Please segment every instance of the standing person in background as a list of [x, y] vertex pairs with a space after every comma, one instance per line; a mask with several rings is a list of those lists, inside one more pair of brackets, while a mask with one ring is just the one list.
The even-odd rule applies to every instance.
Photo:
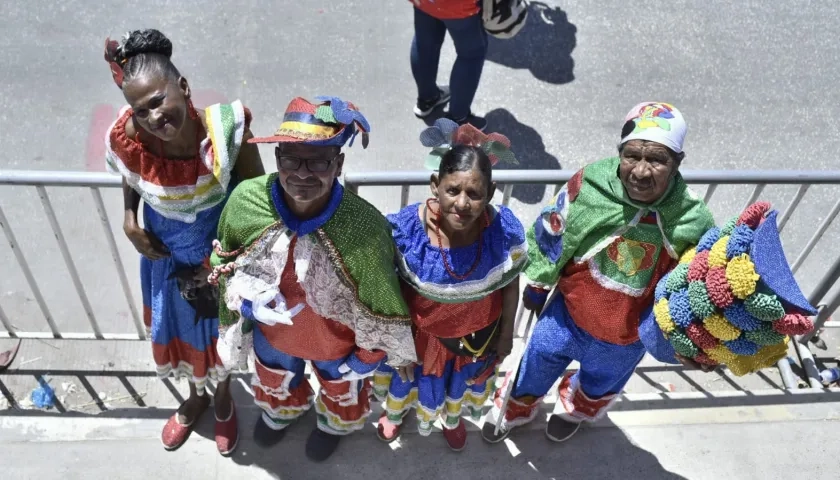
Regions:
[[[216, 350], [218, 334], [218, 301], [214, 288], [208, 285], [209, 259], [220, 216], [228, 195], [237, 181], [265, 174], [257, 147], [244, 142], [250, 138], [250, 113], [238, 100], [229, 105], [216, 104], [201, 112], [192, 106], [190, 86], [171, 61], [172, 43], [159, 31], [150, 29], [130, 32], [121, 42], [106, 40], [105, 59], [110, 65], [113, 78], [128, 103], [106, 134], [106, 162], [109, 171], [122, 175], [125, 212], [123, 231], [141, 255], [141, 284], [146, 327], [151, 331], [153, 354], [159, 376], [185, 377], [189, 382], [189, 396], [165, 425], [161, 438], [166, 450], [176, 450], [187, 440], [197, 420], [211, 403], [204, 389], [209, 378], [219, 378], [215, 401], [217, 447], [223, 456], [235, 450], [238, 438], [236, 417], [226, 371], [221, 367]], [[144, 202], [143, 227], [139, 226], [137, 214], [141, 198]]]
[[[480, 81], [488, 46], [487, 34], [484, 28], [478, 0], [411, 0], [414, 5], [414, 36], [411, 47], [411, 69], [419, 92], [414, 112], [417, 117], [424, 118], [439, 106], [449, 103], [448, 117], [460, 125], [468, 123], [482, 131], [487, 127], [486, 119], [472, 114], [471, 106]], [[457, 57], [453, 66], [448, 87], [436, 85], [441, 48], [448, 30], [455, 46]]]

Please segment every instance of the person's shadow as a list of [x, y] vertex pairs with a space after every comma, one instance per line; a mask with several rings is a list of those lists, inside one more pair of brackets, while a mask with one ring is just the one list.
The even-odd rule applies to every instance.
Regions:
[[[488, 124], [487, 132], [498, 132], [509, 138], [511, 142], [511, 148], [519, 164], [515, 165], [507, 165], [499, 164], [493, 169], [541, 170], [554, 170], [563, 168], [556, 157], [547, 152], [541, 136], [534, 128], [518, 121], [508, 110], [499, 108], [491, 111], [486, 116]], [[547, 185], [543, 184], [531, 184], [529, 185], [516, 185], [513, 189], [511, 196], [523, 203], [532, 205], [543, 203]], [[505, 188], [502, 184], [498, 188]]]
[[487, 60], [514, 69], [528, 69], [539, 80], [553, 84], [564, 84], [574, 81], [574, 61], [571, 54], [576, 45], [576, 27], [568, 21], [566, 13], [559, 8], [549, 6], [541, 2], [530, 2], [527, 23], [518, 34], [510, 39], [498, 39], [489, 35]]

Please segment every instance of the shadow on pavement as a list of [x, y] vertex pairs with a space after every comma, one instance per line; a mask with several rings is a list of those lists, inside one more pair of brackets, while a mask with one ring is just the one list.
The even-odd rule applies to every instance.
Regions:
[[[498, 165], [494, 168], [498, 170], [506, 169], [529, 170], [555, 170], [563, 168], [558, 159], [547, 151], [541, 135], [534, 128], [519, 121], [508, 110], [499, 108], [491, 111], [485, 116], [488, 122], [487, 132], [498, 132], [508, 137], [511, 142], [511, 147], [520, 165]], [[543, 185], [515, 185], [511, 196], [523, 203], [531, 205], [542, 203], [548, 186]], [[499, 186], [500, 190], [504, 188], [503, 184]]]
[[574, 61], [571, 55], [576, 45], [576, 27], [568, 21], [567, 14], [559, 8], [553, 8], [541, 2], [530, 2], [527, 23], [517, 36], [506, 40], [489, 37], [487, 60], [514, 69], [527, 69], [539, 80], [553, 84], [565, 84], [574, 81]]

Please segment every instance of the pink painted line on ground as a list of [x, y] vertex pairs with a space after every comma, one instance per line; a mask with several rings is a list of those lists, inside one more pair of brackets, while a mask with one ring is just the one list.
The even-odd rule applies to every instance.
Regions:
[[112, 105], [100, 104], [94, 108], [88, 133], [86, 148], [86, 171], [100, 172], [105, 171], [105, 135], [112, 122], [116, 120], [117, 111]]

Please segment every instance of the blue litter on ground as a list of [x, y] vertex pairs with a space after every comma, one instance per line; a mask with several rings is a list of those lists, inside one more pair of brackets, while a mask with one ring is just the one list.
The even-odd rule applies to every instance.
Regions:
[[42, 408], [51, 409], [55, 404], [56, 397], [54, 391], [50, 385], [42, 378], [38, 378], [39, 386], [31, 392], [31, 399], [34, 405], [38, 408]]

